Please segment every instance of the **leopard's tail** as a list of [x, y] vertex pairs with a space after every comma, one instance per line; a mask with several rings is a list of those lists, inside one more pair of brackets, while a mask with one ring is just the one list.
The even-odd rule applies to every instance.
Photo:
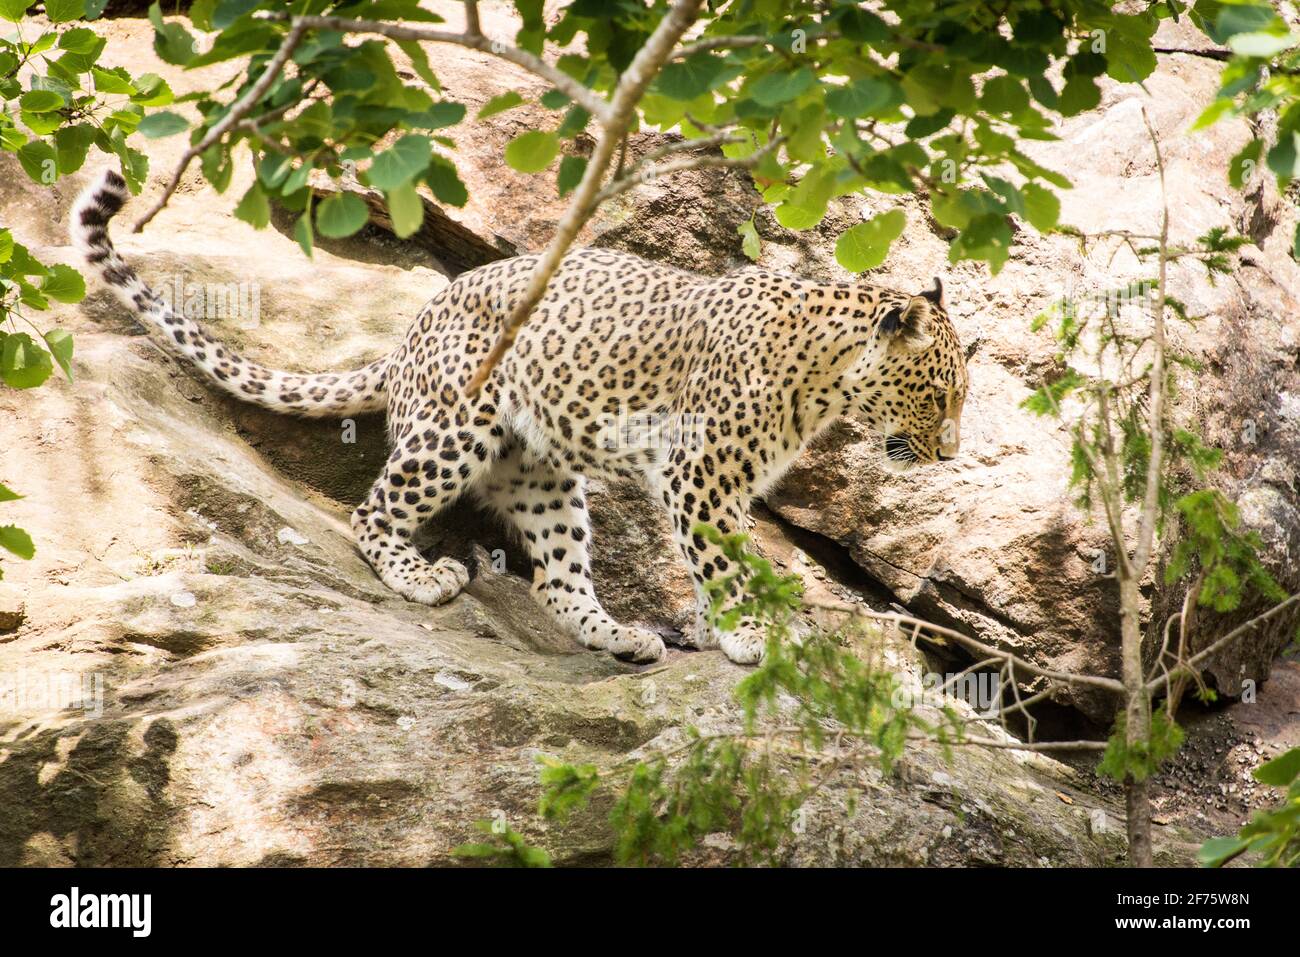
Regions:
[[386, 406], [388, 358], [382, 358], [356, 371], [333, 374], [302, 375], [275, 370], [253, 363], [211, 336], [200, 324], [176, 311], [144, 283], [116, 251], [108, 235], [108, 223], [123, 206], [128, 196], [124, 179], [113, 170], [107, 170], [79, 196], [71, 212], [70, 233], [74, 245], [123, 302], [135, 310], [147, 327], [162, 334], [169, 348], [188, 359], [216, 385], [240, 399], [276, 411], [309, 417], [342, 417], [382, 409]]

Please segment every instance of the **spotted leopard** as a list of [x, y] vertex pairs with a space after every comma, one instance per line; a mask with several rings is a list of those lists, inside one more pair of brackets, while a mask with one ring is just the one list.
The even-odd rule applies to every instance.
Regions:
[[394, 352], [353, 372], [300, 375], [268, 369], [250, 361], [165, 304], [119, 256], [108, 237], [107, 224], [128, 198], [122, 177], [109, 170], [81, 195], [72, 212], [71, 235], [89, 264], [167, 345], [236, 397], [269, 409], [310, 417], [343, 417], [386, 408], [392, 449], [382, 473], [350, 519], [358, 547], [385, 584], [411, 601], [437, 606], [454, 598], [468, 582], [467, 568], [451, 556], [427, 560], [411, 542], [417, 527], [471, 491], [517, 527], [532, 557], [535, 597], [559, 625], [588, 647], [644, 663], [665, 653], [660, 635], [613, 621], [598, 602], [590, 572], [592, 540], [584, 490], [587, 476], [637, 478], [662, 502], [697, 590], [696, 646], [719, 645], [731, 660], [749, 664], [762, 658], [764, 637], [751, 621], [718, 635], [708, 625], [706, 583], [731, 569], [723, 551], [695, 531], [699, 522], [729, 533], [744, 529], [749, 505], [778, 479], [810, 440], [843, 415], [853, 416], [881, 436], [885, 458], [901, 468], [956, 456], [968, 380], [962, 350], [945, 311], [941, 285], [915, 296], [859, 282], [816, 282], [758, 269], [713, 279], [613, 251], [586, 249], [568, 254], [515, 344], [476, 398], [466, 398], [466, 386], [525, 286], [537, 260], [530, 255], [494, 262], [460, 275], [423, 308]]

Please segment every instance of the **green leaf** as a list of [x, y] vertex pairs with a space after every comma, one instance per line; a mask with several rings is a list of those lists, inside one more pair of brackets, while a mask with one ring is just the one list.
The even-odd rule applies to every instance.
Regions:
[[73, 380], [71, 365], [74, 347], [73, 336], [66, 331], [61, 329], [54, 329], [44, 334], [44, 339], [51, 354], [69, 381]]
[[1156, 24], [1140, 16], [1117, 16], [1119, 28], [1109, 31], [1106, 55], [1106, 75], [1121, 82], [1141, 82], [1153, 73], [1157, 64], [1156, 54], [1152, 48], [1151, 36]]
[[424, 177], [435, 197], [439, 201], [458, 208], [464, 206], [468, 198], [468, 192], [455, 167], [449, 160], [439, 155], [433, 155]]
[[387, 191], [409, 182], [427, 167], [432, 156], [431, 144], [428, 137], [417, 134], [409, 134], [402, 137], [388, 149], [376, 155], [366, 174], [367, 181], [376, 188]]
[[53, 146], [42, 140], [34, 140], [27, 143], [17, 150], [17, 157], [24, 170], [32, 180], [42, 185], [51, 185], [57, 178], [59, 169], [56, 152]]
[[132, 102], [141, 106], [158, 106], [170, 104], [174, 101], [175, 97], [173, 92], [165, 80], [153, 73], [148, 73], [140, 76], [133, 82], [138, 91], [130, 97]]
[[1073, 116], [1096, 107], [1100, 102], [1101, 93], [1100, 89], [1092, 78], [1080, 75], [1074, 75], [1069, 78], [1060, 94], [1058, 108], [1062, 115]]
[[189, 123], [180, 115], [170, 111], [163, 110], [148, 114], [139, 124], [138, 131], [147, 138], [162, 138], [180, 133], [189, 129]]
[[1055, 110], [1059, 102], [1059, 97], [1054, 87], [1049, 79], [1040, 75], [1028, 77], [1029, 88], [1035, 100], [1050, 109]]
[[222, 30], [229, 26], [242, 16], [255, 8], [259, 5], [259, 0], [218, 0], [212, 15], [212, 24], [215, 29]]
[[896, 105], [900, 99], [901, 93], [896, 85], [872, 78], [862, 78], [842, 87], [834, 89], [827, 93], [826, 100], [827, 109], [833, 115], [845, 118], [857, 118]]
[[23, 498], [24, 497], [14, 492], [2, 483], [0, 483], [0, 502], [15, 501]]
[[742, 251], [749, 259], [757, 261], [761, 254], [761, 242], [753, 216], [740, 224], [736, 231], [742, 236]]
[[[183, 63], [191, 69], [225, 61], [262, 50], [275, 35], [267, 24], [247, 21], [219, 33], [207, 52], [194, 56]], [[185, 43], [193, 43], [193, 38], [188, 36], [178, 24], [167, 24], [169, 28], [174, 27], [181, 32], [170, 39], [170, 56], [185, 57]], [[374, 76], [362, 70], [369, 81], [373, 81]], [[158, 48], [157, 37], [154, 48]], [[334, 92], [338, 93], [339, 89], [335, 88]]]
[[1193, 133], [1197, 130], [1204, 130], [1206, 126], [1212, 126], [1224, 117], [1236, 112], [1236, 101], [1228, 96], [1221, 96], [1205, 108], [1188, 129]]
[[475, 117], [481, 120], [513, 108], [525, 102], [523, 97], [515, 91], [508, 91], [491, 98], [478, 112]]
[[1269, 168], [1277, 177], [1280, 184], [1284, 184], [1295, 175], [1297, 159], [1300, 154], [1300, 135], [1293, 131], [1284, 131], [1279, 131], [1277, 141], [1269, 150], [1266, 157], [1266, 162]]
[[1300, 748], [1294, 748], [1258, 767], [1252, 774], [1261, 783], [1277, 787], [1287, 787], [1300, 776]]
[[308, 184], [313, 167], [306, 162], [299, 166], [285, 171], [286, 175], [279, 188], [282, 196], [288, 196], [296, 193]]
[[[195, 45], [193, 36], [179, 23], [163, 21], [161, 10], [158, 2], [154, 2], [149, 9], [149, 18], [155, 29], [154, 48], [159, 57], [166, 62], [179, 65], [185, 65], [195, 58]], [[228, 35], [223, 33], [222, 38]]]
[[834, 175], [824, 167], [815, 167], [808, 171], [780, 205], [773, 211], [777, 221], [787, 229], [800, 230], [812, 228], [824, 218], [834, 185]]
[[74, 53], [87, 53], [94, 49], [98, 39], [94, 31], [88, 28], [80, 27], [65, 31], [59, 35], [57, 45], [61, 49]]
[[26, 333], [18, 333], [5, 336], [0, 347], [0, 379], [14, 389], [26, 389], [38, 386], [45, 382], [53, 370], [50, 354], [40, 346]]
[[86, 12], [86, 0], [46, 0], [45, 5], [46, 16], [53, 23], [68, 22], [82, 18]]
[[99, 67], [93, 67], [91, 71], [96, 90], [101, 93], [135, 95], [138, 91], [123, 68], [104, 69]]
[[1251, 33], [1285, 28], [1283, 21], [1269, 5], [1261, 3], [1246, 3], [1228, 2], [1223, 4], [1209, 34], [1217, 43], [1226, 43], [1234, 36], [1241, 33]]
[[[264, 154], [257, 166], [257, 175], [259, 180], [268, 191], [275, 192], [285, 185], [292, 169], [293, 156], [269, 152]], [[295, 192], [305, 184], [305, 178], [302, 183], [298, 183], [291, 189], [287, 187], [281, 190], [282, 194], [287, 196]]]
[[1002, 213], [989, 213], [972, 218], [965, 228], [950, 244], [949, 259], [954, 263], [964, 259], [983, 260], [989, 264], [991, 272], [996, 275], [1008, 259], [1012, 240], [1011, 230]]
[[21, 22], [28, 7], [33, 5], [34, 0], [0, 0], [0, 19], [16, 23]]
[[1240, 189], [1255, 171], [1258, 167], [1261, 158], [1264, 142], [1260, 139], [1252, 139], [1244, 148], [1234, 155], [1230, 162], [1229, 169], [1229, 181], [1233, 187]]
[[238, 218], [249, 223], [258, 229], [264, 228], [270, 221], [270, 209], [269, 202], [259, 182], [254, 182], [242, 198], [234, 211], [234, 215]]
[[553, 89], [543, 94], [539, 101], [539, 103], [546, 108], [552, 110], [557, 110], [566, 106], [571, 102], [571, 98], [567, 94], [555, 89]]
[[559, 150], [559, 136], [553, 132], [529, 131], [517, 136], [508, 143], [505, 150], [505, 160], [510, 167], [522, 173], [537, 173], [547, 168], [555, 158]]
[[893, 209], [848, 229], [840, 237], [836, 245], [835, 255], [838, 263], [850, 272], [858, 272], [877, 267], [884, 262], [893, 241], [901, 235], [906, 223], [906, 217], [902, 209]]
[[584, 131], [590, 119], [590, 114], [583, 108], [575, 105], [568, 110], [556, 133], [561, 138], [570, 139]]
[[803, 67], [791, 73], [785, 70], [767, 74], [756, 81], [750, 91], [753, 99], [761, 105], [771, 107], [781, 105], [800, 96], [816, 83], [816, 77], [810, 68]]
[[[396, 45], [407, 54], [416, 73], [429, 87], [436, 91], [440, 91], [442, 87], [436, 75], [431, 68], [425, 51], [418, 42], [408, 39], [396, 40]], [[373, 16], [373, 11], [367, 11]]]
[[1055, 228], [1059, 220], [1060, 210], [1060, 200], [1051, 190], [1034, 183], [1026, 183], [1021, 188], [1024, 204], [1023, 217], [1040, 232], [1045, 233]]
[[331, 238], [342, 238], [352, 235], [365, 226], [369, 219], [369, 212], [365, 202], [352, 193], [340, 192], [330, 196], [317, 207], [316, 218], [317, 229], [321, 235]]
[[557, 182], [558, 191], [561, 197], [568, 195], [581, 181], [585, 173], [587, 165], [587, 159], [579, 156], [566, 156], [562, 158], [558, 173]]
[[409, 182], [405, 182], [388, 191], [386, 197], [388, 207], [393, 224], [394, 233], [400, 238], [406, 238], [417, 232], [423, 223], [424, 211], [423, 202], [414, 186]]
[[435, 103], [426, 110], [412, 117], [411, 125], [422, 129], [435, 130], [452, 126], [461, 122], [466, 114], [465, 104], [444, 100]]
[[975, 105], [975, 90], [969, 74], [952, 65], [946, 65], [931, 61], [927, 61], [909, 70], [903, 77], [902, 84], [908, 103], [918, 115], [927, 116], [936, 113], [945, 108], [958, 112], [967, 112]]
[[46, 136], [56, 131], [63, 122], [63, 116], [58, 112], [44, 113], [35, 113], [24, 112], [20, 114], [23, 122], [36, 136]]
[[690, 101], [711, 90], [724, 79], [728, 72], [727, 66], [722, 59], [704, 52], [667, 64], [654, 81], [655, 92], [674, 100]]
[[203, 174], [219, 194], [225, 192], [229, 185], [233, 174], [233, 165], [228, 157], [223, 155], [219, 144], [204, 151], [200, 158], [201, 168]]
[[1288, 32], [1283, 33], [1255, 32], [1238, 34], [1230, 38], [1227, 44], [1234, 53], [1243, 56], [1268, 58], [1289, 49], [1297, 44], [1297, 35]]
[[1029, 96], [1020, 80], [1006, 75], [991, 78], [985, 83], [979, 100], [983, 109], [990, 113], [1009, 114], [1017, 113], [1029, 107]]
[[59, 109], [65, 105], [65, 98], [56, 91], [45, 89], [35, 89], [23, 94], [18, 101], [22, 110], [33, 113], [44, 113]]
[[35, 555], [35, 549], [31, 538], [24, 530], [12, 525], [0, 526], [0, 547], [25, 560], [29, 560]]
[[314, 238], [310, 210], [306, 210], [296, 221], [294, 229], [294, 237], [308, 258], [312, 258], [314, 247]]
[[84, 279], [78, 271], [72, 267], [64, 264], [53, 264], [40, 287], [44, 295], [63, 303], [78, 303], [84, 298], [86, 290]]
[[66, 175], [77, 171], [84, 163], [90, 147], [94, 140], [97, 131], [88, 123], [80, 123], [60, 128], [53, 135], [56, 152], [56, 159], [59, 172]]
[[1209, 839], [1199, 849], [1197, 853], [1198, 862], [1204, 867], [1218, 867], [1237, 856], [1249, 846], [1249, 841], [1240, 838], [1230, 837]]

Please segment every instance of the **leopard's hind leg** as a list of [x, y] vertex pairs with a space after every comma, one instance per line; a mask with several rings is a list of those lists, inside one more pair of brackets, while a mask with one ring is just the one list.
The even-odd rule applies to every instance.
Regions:
[[616, 656], [640, 662], [658, 660], [665, 651], [662, 639], [652, 632], [618, 623], [608, 615], [597, 599], [591, 574], [589, 551], [591, 536], [585, 501], [584, 479], [578, 475], [559, 471], [534, 460], [516, 444], [503, 452], [479, 490], [484, 501], [514, 524], [524, 539], [532, 559], [534, 597], [561, 627], [587, 647], [609, 651]]
[[461, 562], [446, 556], [431, 562], [422, 556], [411, 540], [418, 527], [451, 504], [488, 470], [499, 443], [496, 429], [469, 425], [465, 428], [411, 430], [410, 434], [398, 442], [366, 500], [353, 511], [351, 523], [358, 546], [383, 583], [411, 601], [437, 606], [454, 598], [468, 582], [468, 572]]

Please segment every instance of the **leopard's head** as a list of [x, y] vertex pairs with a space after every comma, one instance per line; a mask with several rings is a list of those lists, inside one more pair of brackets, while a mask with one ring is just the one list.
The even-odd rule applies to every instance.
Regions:
[[936, 278], [934, 289], [914, 296], [883, 292], [876, 308], [873, 346], [866, 350], [853, 385], [849, 414], [883, 436], [883, 452], [891, 465], [902, 470], [916, 464], [951, 460], [959, 453], [962, 414], [967, 392], [968, 380], [964, 352], [946, 313], [941, 282]]

